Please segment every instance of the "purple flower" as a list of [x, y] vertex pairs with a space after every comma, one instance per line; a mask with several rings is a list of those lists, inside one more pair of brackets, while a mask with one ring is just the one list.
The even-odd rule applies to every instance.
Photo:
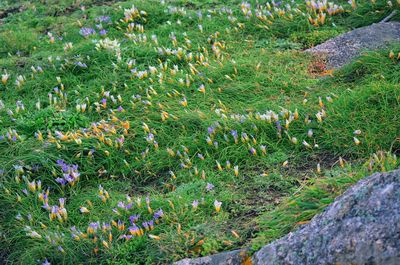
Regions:
[[87, 68], [87, 65], [86, 64], [79, 61], [74, 64], [82, 68]]
[[79, 31], [82, 36], [87, 37], [90, 35], [92, 35], [96, 34], [96, 31], [92, 28], [88, 28], [84, 27], [79, 30], [81, 31]]
[[250, 154], [255, 155], [256, 155], [257, 152], [256, 152], [255, 148], [251, 147], [249, 150]]
[[282, 127], [279, 121], [277, 121], [276, 124], [277, 130], [280, 132], [282, 129]]
[[107, 30], [103, 29], [99, 31], [99, 33], [102, 37], [103, 36], [107, 34]]
[[159, 209], [158, 211], [154, 213], [154, 219], [158, 219], [162, 217], [163, 217], [164, 214], [162, 209]]
[[99, 222], [93, 222], [89, 224], [89, 227], [93, 229], [93, 230], [97, 230], [98, 229], [100, 225]]
[[209, 183], [207, 183], [206, 188], [207, 191], [209, 191], [213, 190], [215, 186], [213, 184]]
[[136, 222], [139, 220], [140, 216], [140, 214], [136, 214], [138, 215], [133, 215], [129, 217], [129, 219], [132, 225], [135, 225], [135, 221]]
[[102, 16], [95, 18], [95, 21], [100, 22], [107, 23], [111, 22], [111, 20], [110, 16]]
[[56, 180], [56, 182], [64, 186], [67, 182], [71, 184], [74, 184], [78, 179], [80, 175], [80, 174], [78, 171], [78, 165], [73, 165], [67, 164], [62, 160], [57, 160], [57, 165], [60, 167], [63, 172], [63, 177], [58, 177]]
[[239, 137], [238, 136], [238, 134], [236, 130], [231, 130], [231, 135], [235, 138]]
[[136, 224], [132, 224], [134, 225], [128, 228], [128, 229], [131, 234], [134, 234], [138, 232], [139, 230], [138, 226]]

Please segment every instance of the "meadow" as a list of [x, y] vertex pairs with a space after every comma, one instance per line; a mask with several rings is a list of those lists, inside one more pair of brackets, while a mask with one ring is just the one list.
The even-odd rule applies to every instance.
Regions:
[[[166, 264], [188, 257], [197, 257], [245, 247], [255, 250], [306, 223], [348, 188], [362, 178], [378, 171], [388, 171], [399, 167], [400, 137], [400, 44], [382, 50], [365, 52], [351, 63], [336, 71], [326, 70], [322, 59], [302, 51], [352, 29], [378, 22], [400, 6], [400, 1], [373, 0], [357, 1], [292, 1], [140, 0], [130, 1], [64, 0], [6, 1], [0, 1], [1, 18], [0, 28], [0, 264]], [[391, 19], [400, 21], [399, 14]]]

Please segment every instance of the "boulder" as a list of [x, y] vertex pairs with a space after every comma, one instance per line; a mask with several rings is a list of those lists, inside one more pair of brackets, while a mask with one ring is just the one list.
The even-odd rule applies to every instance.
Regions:
[[393, 42], [400, 42], [400, 22], [386, 22], [384, 23], [376, 23], [366, 27], [358, 28], [346, 33], [340, 35], [321, 44], [307, 50], [306, 51], [325, 58], [326, 60], [326, 68], [329, 69], [338, 68], [348, 63], [353, 59], [361, 54], [362, 51], [369, 50], [375, 50], [384, 47]]
[[400, 169], [387, 173], [377, 173], [360, 181], [340, 196], [320, 214], [315, 216], [309, 223], [302, 226], [297, 230], [263, 247], [249, 259], [247, 250], [238, 250], [195, 259], [185, 259], [174, 264], [179, 265], [229, 265], [238, 264], [271, 265], [336, 264], [345, 265], [349, 264], [360, 265], [371, 265], [375, 264], [396, 265], [400, 264]]
[[276, 265], [283, 264], [287, 265], [312, 264], [354, 264], [358, 265], [369, 264], [375, 264], [396, 265], [400, 264], [400, 170], [387, 173], [378, 173], [360, 181], [335, 200], [324, 212], [316, 216], [306, 225], [278, 240], [264, 247], [253, 255], [253, 264]]

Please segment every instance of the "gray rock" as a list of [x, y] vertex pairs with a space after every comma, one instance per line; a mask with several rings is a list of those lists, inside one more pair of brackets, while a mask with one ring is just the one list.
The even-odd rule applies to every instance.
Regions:
[[360, 55], [362, 51], [369, 50], [375, 50], [384, 47], [390, 43], [395, 42], [400, 42], [400, 22], [389, 22], [385, 23], [379, 23], [356, 29], [338, 36], [326, 42], [305, 51], [327, 58], [327, 69], [338, 68], [350, 62], [354, 58]]
[[241, 264], [249, 257], [246, 249], [242, 249], [240, 250], [236, 250], [228, 252], [224, 252], [209, 256], [193, 259], [184, 259], [173, 264], [175, 265], [232, 265]]
[[335, 200], [324, 212], [314, 217], [311, 222], [292, 233], [264, 247], [253, 255], [253, 264], [273, 265], [328, 264], [354, 264], [361, 265], [366, 264], [370, 265], [375, 264], [396, 265], [400, 264], [400, 170], [389, 173], [378, 173], [360, 181]]
[[[314, 217], [308, 224], [304, 225], [294, 232], [290, 233], [284, 237], [265, 246], [252, 256], [251, 263], [247, 260], [246, 264], [261, 265], [316, 265], [321, 264], [346, 265], [350, 264], [359, 265], [396, 265], [400, 264], [400, 169], [389, 173], [377, 173], [360, 181], [335, 200], [324, 212]], [[238, 250], [195, 259], [185, 259], [174, 264], [176, 265], [224, 265], [243, 264], [247, 257], [247, 250]]]

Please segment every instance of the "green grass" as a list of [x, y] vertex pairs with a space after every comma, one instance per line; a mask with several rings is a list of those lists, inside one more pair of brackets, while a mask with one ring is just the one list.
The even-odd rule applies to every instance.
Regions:
[[[339, 1], [346, 12], [327, 17], [324, 24], [310, 25], [308, 15], [315, 19], [316, 13], [307, 9], [303, 1], [298, 1], [283, 16], [272, 10], [274, 18], [255, 18], [255, 1], [251, 1], [252, 17], [246, 17], [241, 9], [241, 1], [169, 1], [164, 5], [157, 1], [80, 1], [51, 1], [8, 1], [0, 4], [1, 11], [23, 6], [22, 10], [3, 17], [0, 32], [0, 73], [10, 77], [0, 85], [0, 198], [0, 262], [7, 264], [40, 264], [47, 260], [53, 264], [164, 264], [187, 257], [196, 257], [244, 247], [257, 248], [288, 233], [320, 212], [351, 184], [375, 171], [386, 171], [398, 167], [400, 117], [399, 60], [388, 58], [391, 50], [397, 55], [400, 46], [393, 46], [381, 51], [368, 52], [330, 77], [319, 79], [315, 58], [301, 51], [346, 31], [379, 21], [399, 5], [389, 6], [384, 0], [374, 5], [367, 1], [353, 10], [345, 1]], [[81, 174], [73, 185], [62, 185], [55, 180], [64, 177], [59, 159]], [[128, 23], [124, 19], [124, 10], [133, 5], [143, 12]], [[102, 37], [96, 25], [100, 16], [110, 16], [110, 22], [101, 22], [107, 34]], [[117, 39], [119, 48], [95, 47], [101, 41]], [[134, 227], [128, 217], [139, 214], [140, 218], [135, 223], [141, 232], [127, 239]], [[95, 28], [97, 34], [84, 37], [79, 33], [82, 27]], [[143, 25], [144, 31], [127, 29], [130, 22]], [[58, 206], [60, 216], [50, 216], [51, 206]], [[146, 229], [142, 222], [155, 221], [154, 228]], [[163, 216], [155, 219], [154, 212], [163, 210]], [[65, 198], [64, 211], [60, 205], [59, 198]], [[344, 167], [339, 166], [339, 159], [345, 159]], [[220, 211], [213, 204], [222, 202]], [[20, 74], [23, 81], [15, 83]]]

